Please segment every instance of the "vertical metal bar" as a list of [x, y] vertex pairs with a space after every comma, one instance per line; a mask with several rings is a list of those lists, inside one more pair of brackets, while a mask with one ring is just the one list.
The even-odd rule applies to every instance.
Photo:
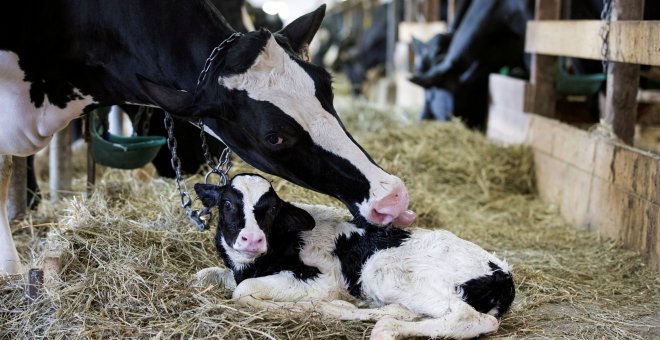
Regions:
[[393, 78], [395, 74], [394, 59], [394, 53], [397, 39], [398, 23], [398, 12], [399, 10], [397, 4], [398, 0], [392, 0], [388, 13], [388, 17], [387, 48], [386, 71], [388, 77]]
[[62, 192], [70, 192], [71, 188], [73, 171], [72, 166], [71, 144], [72, 140], [71, 127], [69, 125], [54, 135], [50, 144], [49, 157], [49, 177], [50, 197], [51, 203], [58, 200]]

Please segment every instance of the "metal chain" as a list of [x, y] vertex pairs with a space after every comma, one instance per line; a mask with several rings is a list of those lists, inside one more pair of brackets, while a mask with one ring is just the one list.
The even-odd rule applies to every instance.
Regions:
[[[208, 229], [207, 221], [211, 220], [210, 212], [207, 207], [201, 210], [192, 210], [192, 198], [189, 193], [187, 185], [181, 174], [181, 163], [177, 153], [177, 142], [174, 133], [173, 120], [169, 112], [165, 111], [164, 123], [168, 134], [167, 143], [172, 155], [171, 163], [172, 167], [175, 171], [176, 176], [175, 178], [176, 188], [180, 196], [180, 201], [181, 207], [185, 209], [187, 217], [202, 231]], [[206, 215], [210, 216], [206, 219], [201, 218]]]
[[[167, 143], [169, 149], [172, 155], [171, 163], [172, 167], [175, 171], [175, 178], [176, 188], [179, 194], [180, 198], [181, 207], [185, 209], [187, 217], [202, 231], [208, 229], [208, 223], [212, 218], [210, 210], [206, 207], [201, 210], [192, 209], [192, 198], [189, 193], [187, 185], [181, 174], [181, 163], [177, 153], [177, 143], [174, 134], [174, 123], [170, 113], [165, 111], [164, 123], [168, 134]], [[223, 186], [227, 183], [229, 170], [232, 166], [231, 161], [231, 150], [227, 147], [224, 149], [220, 157], [220, 161], [215, 165], [207, 145], [203, 121], [200, 119], [197, 126], [201, 129], [200, 135], [205, 158], [207, 163], [212, 169], [205, 176], [206, 184], [211, 174], [220, 175]], [[196, 94], [200, 85], [204, 80], [213, 62], [221, 50], [229, 43], [231, 43], [242, 34], [237, 32], [231, 35], [219, 45], [213, 49], [210, 55], [205, 62], [204, 66], [198, 78], [195, 90]]]
[[601, 26], [599, 34], [602, 40], [601, 49], [602, 61], [603, 73], [607, 74], [609, 61], [609, 42], [608, 44], [609, 37], [611, 20], [612, 10], [612, 0], [603, 0], [603, 8], [601, 12]]
[[218, 46], [214, 48], [205, 62], [204, 66], [198, 78], [196, 86], [196, 93], [199, 86], [204, 80], [213, 62], [219, 53], [219, 52], [223, 50], [227, 44], [231, 43], [242, 35], [240, 32], [235, 32], [222, 42]]
[[231, 150], [226, 146], [223, 150], [217, 163], [216, 164], [210, 152], [206, 139], [206, 134], [204, 130], [205, 127], [201, 118], [198, 123], [198, 127], [200, 128], [200, 137], [204, 156], [207, 164], [211, 169], [205, 176], [205, 183], [208, 184], [210, 176], [214, 174], [219, 176], [221, 180], [219, 184], [224, 186], [228, 181], [228, 173], [232, 166], [231, 159]]

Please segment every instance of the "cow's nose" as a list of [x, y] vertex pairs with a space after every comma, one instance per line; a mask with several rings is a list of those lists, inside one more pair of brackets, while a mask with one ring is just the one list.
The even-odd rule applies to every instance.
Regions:
[[235, 249], [241, 251], [245, 251], [258, 253], [265, 252], [266, 248], [265, 239], [263, 232], [243, 231], [239, 234]]
[[371, 222], [376, 224], [385, 225], [393, 222], [397, 227], [407, 227], [415, 220], [416, 215], [413, 211], [406, 210], [409, 202], [407, 190], [402, 183], [397, 185], [392, 192], [380, 200], [373, 203], [369, 218]]

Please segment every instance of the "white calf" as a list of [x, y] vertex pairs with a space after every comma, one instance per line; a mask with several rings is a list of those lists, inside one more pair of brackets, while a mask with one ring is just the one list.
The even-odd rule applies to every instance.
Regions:
[[[386, 339], [401, 336], [418, 336], [468, 338], [497, 331], [499, 324], [498, 318], [508, 309], [514, 298], [514, 284], [507, 264], [473, 243], [461, 239], [448, 231], [416, 229], [409, 231], [389, 227], [383, 228], [360, 222], [351, 222], [338, 210], [323, 206], [293, 205], [280, 199], [265, 179], [255, 175], [238, 175], [225, 187], [201, 184], [194, 187], [206, 207], [219, 206], [220, 216], [216, 239], [217, 249], [226, 266], [231, 269], [236, 284], [233, 295], [240, 303], [262, 308], [289, 308], [301, 310], [315, 309], [323, 314], [343, 319], [379, 320], [372, 333], [373, 339]], [[359, 309], [344, 300], [364, 300], [381, 308]], [[232, 280], [212, 268], [199, 273], [200, 277], [212, 273], [226, 282]], [[263, 239], [258, 246], [245, 246]]]

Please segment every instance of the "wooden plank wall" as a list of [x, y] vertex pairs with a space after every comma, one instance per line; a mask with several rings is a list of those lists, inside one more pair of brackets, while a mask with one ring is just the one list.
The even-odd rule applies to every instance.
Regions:
[[[602, 56], [601, 51], [601, 41], [599, 33], [602, 25], [602, 21], [594, 20], [545, 20], [541, 21], [529, 21], [527, 27], [525, 52], [558, 56], [566, 56], [600, 60]], [[609, 37], [609, 52], [608, 57], [611, 61], [660, 66], [660, 21], [612, 21]]]
[[625, 145], [618, 144], [609, 139], [546, 117], [525, 112], [525, 98], [529, 91], [529, 85], [526, 81], [491, 74], [491, 105], [489, 114], [488, 133], [489, 138], [505, 143], [524, 143], [530, 145], [534, 153], [537, 185], [540, 197], [545, 201], [556, 205], [565, 219], [577, 227], [595, 231], [604, 237], [621, 241], [644, 256], [650, 266], [660, 271], [660, 199], [660, 157]]
[[638, 251], [647, 259], [650, 266], [660, 271], [660, 249], [657, 244], [660, 239], [660, 165], [660, 157], [640, 150], [616, 143], [610, 140], [548, 118], [530, 114], [526, 143], [530, 145], [534, 151], [537, 185], [541, 199], [558, 205], [562, 215], [573, 225], [595, 231], [604, 237], [622, 241], [626, 245]]

